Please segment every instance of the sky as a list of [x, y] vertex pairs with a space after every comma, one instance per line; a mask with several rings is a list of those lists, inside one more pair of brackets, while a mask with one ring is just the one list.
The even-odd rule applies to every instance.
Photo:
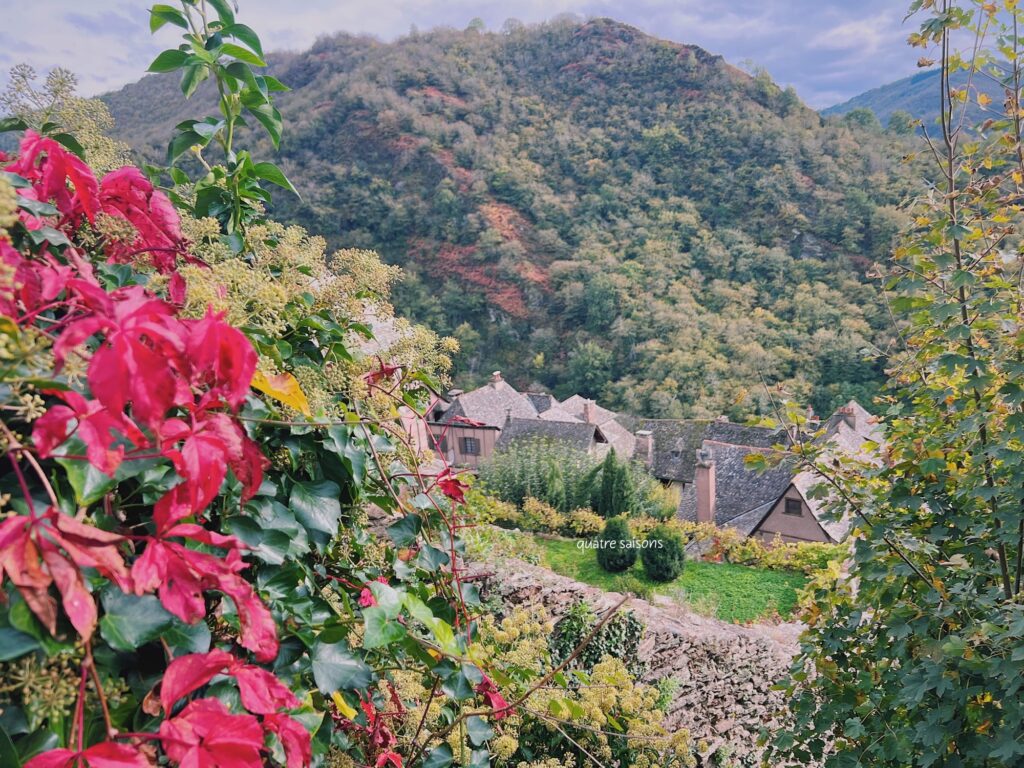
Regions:
[[[903, 22], [905, 3], [895, 0], [410, 0], [241, 0], [238, 19], [258, 31], [267, 50], [303, 50], [324, 34], [341, 31], [370, 34], [387, 41], [403, 35], [415, 27], [422, 31], [438, 26], [464, 27], [474, 18], [482, 19], [488, 29], [499, 30], [507, 18], [536, 23], [564, 13], [585, 17], [605, 16], [629, 23], [658, 37], [703, 47], [737, 65], [764, 67], [781, 86], [792, 85], [807, 104], [818, 109], [840, 102], [864, 91], [914, 73], [918, 53], [905, 45], [915, 21]], [[9, 4], [0, 33], [0, 72], [17, 63], [28, 63], [42, 73], [57, 65], [71, 69], [78, 77], [80, 93], [93, 96], [139, 79], [156, 53], [179, 42], [170, 25], [152, 38], [148, 31], [148, 3], [143, 0], [0, 0], [0, 8]]]

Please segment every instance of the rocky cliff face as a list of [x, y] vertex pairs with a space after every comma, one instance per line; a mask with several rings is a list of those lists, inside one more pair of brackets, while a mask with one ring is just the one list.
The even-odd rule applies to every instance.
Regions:
[[[778, 726], [777, 715], [785, 698], [782, 693], [770, 689], [784, 675], [796, 653], [801, 624], [743, 627], [700, 616], [671, 603], [655, 604], [633, 598], [623, 606], [638, 617], [647, 627], [638, 654], [648, 670], [645, 683], [671, 677], [678, 685], [664, 724], [671, 729], [688, 728], [696, 739], [705, 741], [709, 752], [722, 745], [730, 746], [735, 757], [754, 756], [760, 752], [756, 742], [761, 728]], [[506, 605], [542, 604], [557, 618], [581, 597], [599, 613], [614, 606], [623, 595], [608, 593], [525, 563], [516, 561], [488, 567], [491, 572], [481, 577], [483, 593], [499, 597]]]

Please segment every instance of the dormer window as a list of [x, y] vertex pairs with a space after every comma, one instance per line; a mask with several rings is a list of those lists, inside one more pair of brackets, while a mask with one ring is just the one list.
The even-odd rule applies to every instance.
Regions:
[[787, 515], [799, 517], [803, 515], [803, 505], [801, 500], [797, 498], [786, 498], [783, 512]]

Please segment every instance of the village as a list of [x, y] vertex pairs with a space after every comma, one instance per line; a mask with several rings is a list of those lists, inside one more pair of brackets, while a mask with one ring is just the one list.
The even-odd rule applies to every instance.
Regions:
[[[472, 471], [519, 442], [540, 441], [600, 458], [613, 451], [619, 459], [635, 462], [678, 497], [677, 519], [731, 529], [769, 544], [777, 539], [786, 543], [810, 542], [835, 544], [844, 541], [850, 521], [829, 519], [820, 496], [810, 493], [820, 480], [788, 459], [764, 471], [750, 467], [746, 457], [788, 447], [798, 437], [786, 428], [738, 425], [723, 418], [708, 420], [638, 419], [609, 410], [577, 394], [560, 402], [548, 393], [519, 392], [496, 371], [486, 385], [468, 392], [453, 390], [432, 404], [429, 425], [434, 445], [450, 465]], [[824, 420], [812, 418], [804, 430], [840, 453], [859, 455], [865, 443], [878, 444], [882, 438], [875, 418], [858, 403], [851, 401]]]

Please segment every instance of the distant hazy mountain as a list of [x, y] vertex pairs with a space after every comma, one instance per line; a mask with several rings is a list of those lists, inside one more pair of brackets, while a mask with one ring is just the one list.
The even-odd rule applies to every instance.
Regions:
[[[892, 113], [896, 111], [905, 111], [930, 126], [938, 117], [940, 93], [940, 70], [933, 69], [869, 90], [842, 103], [820, 110], [823, 115], [843, 115], [857, 108], [868, 108], [874, 112], [882, 124], [886, 125]], [[991, 97], [995, 107], [1003, 102], [1002, 88], [989, 77], [977, 74], [972, 85]], [[953, 76], [952, 84], [953, 88], [964, 88], [967, 83], [967, 73], [960, 72]], [[975, 107], [971, 113], [976, 117], [982, 113]], [[972, 92], [972, 99], [976, 97], [976, 92]]]

